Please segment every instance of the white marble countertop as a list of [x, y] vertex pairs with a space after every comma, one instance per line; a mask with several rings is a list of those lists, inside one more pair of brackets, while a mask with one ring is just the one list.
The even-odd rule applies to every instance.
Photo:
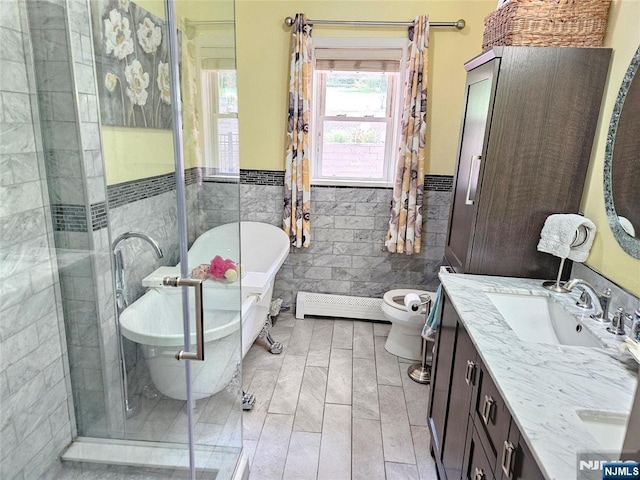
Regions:
[[[441, 273], [440, 280], [469, 334], [484, 364], [490, 373], [520, 431], [546, 478], [560, 480], [575, 479], [577, 475], [577, 453], [582, 452], [602, 452], [603, 448], [588, 431], [576, 413], [576, 409], [623, 412], [630, 412], [637, 381], [637, 365], [628, 354], [618, 355], [616, 347], [624, 337], [615, 337], [606, 331], [606, 326], [589, 318], [588, 313], [574, 305], [580, 293], [557, 294], [541, 287], [542, 280]], [[529, 294], [552, 296], [583, 325], [603, 341], [604, 348], [581, 347], [525, 342], [516, 335], [486, 294], [490, 292]]]

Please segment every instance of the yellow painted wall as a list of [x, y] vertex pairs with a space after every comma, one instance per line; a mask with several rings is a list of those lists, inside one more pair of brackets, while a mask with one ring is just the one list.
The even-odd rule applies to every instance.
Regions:
[[[463, 63], [480, 52], [484, 16], [495, 8], [496, 0], [460, 1], [394, 1], [380, 2], [364, 0], [339, 1], [295, 0], [236, 0], [236, 13], [241, 169], [283, 170], [286, 104], [290, 30], [283, 25], [284, 18], [302, 11], [313, 19], [406, 21], [419, 14], [428, 13], [432, 21], [447, 21], [465, 17], [468, 26], [461, 32], [451, 29], [432, 29], [430, 36], [429, 116], [427, 173], [451, 175], [454, 170], [465, 76]], [[584, 214], [596, 223], [599, 231], [586, 264], [635, 294], [640, 296], [640, 260], [633, 259], [619, 247], [608, 227], [603, 200], [603, 163], [607, 129], [620, 83], [632, 56], [640, 41], [638, 22], [640, 15], [640, 2], [633, 0], [614, 0], [611, 6], [605, 46], [613, 48], [614, 52], [582, 202]], [[104, 127], [103, 132], [108, 184], [170, 172], [173, 168], [172, 132]], [[404, 34], [401, 29], [360, 29], [319, 26], [314, 29], [314, 37], [367, 35], [372, 36], [399, 36]], [[190, 3], [198, 19], [210, 13], [205, 1], [177, 3], [181, 16], [189, 16]], [[163, 0], [140, 0], [139, 4], [159, 16], [163, 16]]]
[[173, 151], [173, 136], [171, 130], [131, 128], [127, 127], [113, 127], [103, 126], [102, 131], [103, 151], [107, 184], [111, 185], [127, 181], [169, 173], [175, 171]]
[[613, 48], [613, 59], [611, 64], [598, 127], [582, 201], [582, 208], [586, 216], [596, 223], [598, 231], [586, 264], [600, 273], [636, 295], [640, 295], [640, 261], [631, 257], [619, 247], [607, 223], [603, 193], [603, 175], [605, 148], [609, 123], [619, 88], [630, 61], [640, 42], [640, 31], [638, 27], [640, 16], [640, 2], [633, 0], [613, 0], [610, 10], [605, 46]]
[[[284, 18], [303, 11], [310, 19], [408, 21], [420, 14], [429, 14], [430, 21], [451, 21], [464, 18], [468, 25], [463, 31], [447, 28], [432, 28], [429, 39], [430, 43], [429, 58], [428, 125], [427, 142], [429, 146], [425, 169], [427, 173], [451, 175], [454, 171], [465, 80], [463, 63], [481, 52], [484, 17], [496, 7], [496, 0], [454, 1], [378, 1], [356, 0], [347, 1], [287, 0], [236, 0], [237, 54], [241, 169], [284, 170], [285, 128], [291, 31], [284, 24]], [[313, 37], [333, 37], [337, 36], [404, 37], [407, 31], [402, 28], [340, 28], [322, 25], [314, 28]]]

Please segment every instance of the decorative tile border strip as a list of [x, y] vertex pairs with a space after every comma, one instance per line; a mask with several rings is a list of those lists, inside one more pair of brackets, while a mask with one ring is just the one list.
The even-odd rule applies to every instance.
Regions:
[[240, 169], [240, 183], [243, 184], [262, 185], [283, 186], [284, 184], [285, 171], [255, 170], [244, 170]]
[[[175, 177], [172, 173], [107, 186], [108, 199], [110, 208], [116, 208], [137, 201], [175, 190]], [[53, 230], [60, 231], [87, 232], [86, 207], [79, 205], [52, 205]], [[240, 184], [259, 185], [284, 186], [284, 171], [256, 170], [240, 170]], [[196, 167], [185, 170], [185, 185], [191, 185], [202, 181], [224, 183], [237, 182], [237, 178], [210, 177], [211, 170]], [[453, 177], [445, 175], [425, 175], [425, 191], [431, 191], [448, 192], [452, 191]], [[91, 205], [91, 229], [96, 231], [107, 226], [107, 213], [105, 201]], [[357, 187], [342, 187], [314, 186], [314, 188], [359, 188]]]
[[430, 191], [451, 192], [453, 188], [453, 176], [443, 175], [425, 175], [424, 188], [425, 191]]
[[[284, 171], [258, 170], [248, 170], [240, 169], [240, 184], [246, 184], [263, 185], [280, 186], [284, 185]], [[443, 175], [425, 175], [425, 191], [433, 191], [448, 192], [452, 191], [453, 183], [453, 176]], [[204, 181], [211, 182], [223, 182], [228, 181], [223, 178], [213, 178], [208, 175], [215, 173], [205, 169]], [[361, 188], [356, 186], [347, 186], [346, 188]], [[344, 188], [335, 186], [330, 188]], [[364, 188], [373, 188], [371, 187], [361, 187]], [[380, 187], [383, 188], [392, 188], [390, 187]]]
[[[88, 232], [86, 209], [84, 205], [53, 204], [51, 207], [53, 228], [55, 231], [78, 232]], [[91, 205], [91, 226], [93, 232], [101, 229], [107, 227], [107, 212], [105, 202], [100, 202], [95, 204]]]
[[52, 204], [51, 206], [52, 220], [54, 231], [83, 232], [87, 232], [87, 225], [86, 210], [84, 205]]
[[96, 231], [107, 227], [107, 211], [105, 202], [99, 202], [91, 205], [91, 212], [92, 230]]
[[108, 200], [110, 208], [116, 208], [121, 206], [168, 192], [175, 189], [175, 177], [174, 173], [167, 174], [111, 185], [107, 187]]
[[[176, 189], [175, 173], [169, 173], [167, 174], [130, 181], [108, 186], [107, 189], [109, 204], [109, 208], [115, 208], [147, 198], [169, 192]], [[185, 184], [190, 185], [198, 182], [201, 177], [200, 169], [195, 167], [185, 170]]]

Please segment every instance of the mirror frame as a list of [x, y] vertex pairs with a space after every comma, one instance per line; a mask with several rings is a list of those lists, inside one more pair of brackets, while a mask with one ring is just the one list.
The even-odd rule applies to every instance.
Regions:
[[615, 208], [612, 186], [613, 151], [618, 124], [620, 116], [629, 87], [635, 76], [640, 64], [640, 45], [632, 58], [632, 59], [621, 84], [611, 118], [606, 142], [604, 164], [604, 195], [606, 212], [609, 226], [612, 231], [614, 236], [618, 243], [624, 251], [636, 259], [640, 259], [640, 239], [631, 236], [623, 229], [619, 221]]

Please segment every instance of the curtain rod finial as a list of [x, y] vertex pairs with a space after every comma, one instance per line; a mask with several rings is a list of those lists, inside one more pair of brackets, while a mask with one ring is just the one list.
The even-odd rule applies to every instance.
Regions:
[[290, 27], [292, 27], [294, 23], [294, 19], [291, 17], [286, 17], [284, 21], [285, 26]]
[[464, 19], [459, 19], [459, 20], [455, 22], [455, 28], [459, 30], [465, 29], [466, 23]]

